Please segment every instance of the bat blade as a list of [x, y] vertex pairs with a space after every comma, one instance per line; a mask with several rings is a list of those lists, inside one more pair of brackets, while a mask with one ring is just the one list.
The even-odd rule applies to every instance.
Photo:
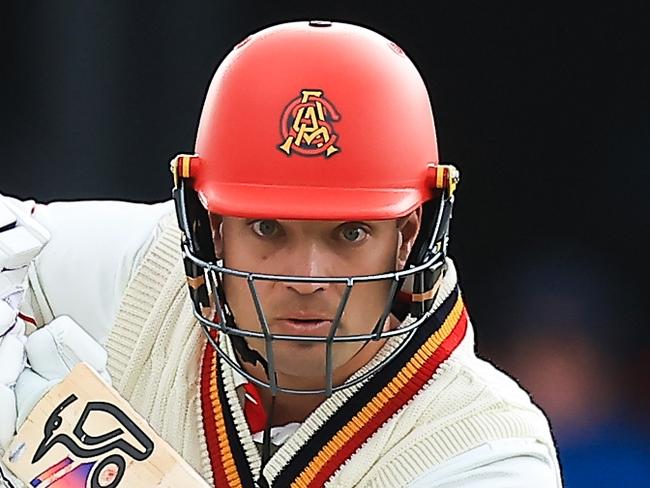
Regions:
[[104, 488], [125, 487], [192, 487], [205, 488], [209, 486], [187, 462], [162, 439], [116, 390], [109, 386], [87, 364], [81, 363], [74, 368], [64, 381], [57, 385], [41, 399], [20, 429], [3, 458], [5, 465], [28, 486], [37, 488], [98, 487]]

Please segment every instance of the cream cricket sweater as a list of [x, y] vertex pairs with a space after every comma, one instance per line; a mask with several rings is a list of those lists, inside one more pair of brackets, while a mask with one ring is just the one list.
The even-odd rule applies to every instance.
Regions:
[[[117, 317], [106, 344], [109, 354], [108, 367], [114, 386], [153, 427], [164, 438], [209, 482], [213, 478], [202, 421], [200, 390], [200, 362], [206, 343], [201, 329], [194, 319], [187, 291], [179, 246], [181, 235], [171, 214], [166, 219], [163, 231], [144, 257], [126, 289]], [[549, 452], [556, 453], [545, 415], [530, 400], [529, 396], [509, 377], [475, 355], [472, 329], [470, 325], [461, 343], [438, 368], [431, 381], [407, 404], [394, 415], [329, 479], [327, 486], [392, 488], [408, 485], [431, 468], [489, 441], [517, 438], [531, 438], [548, 447]], [[288, 459], [337, 408], [345, 398], [344, 391], [336, 393], [316, 410], [274, 455], [265, 468], [265, 476], [271, 483]], [[259, 474], [260, 460], [245, 423], [241, 406], [233, 405], [233, 415], [242, 432], [242, 442], [254, 474]], [[456, 287], [456, 274], [451, 261], [437, 303], [441, 302]], [[224, 370], [225, 388], [234, 391], [233, 370]], [[391, 339], [378, 356], [385, 354], [396, 343]]]

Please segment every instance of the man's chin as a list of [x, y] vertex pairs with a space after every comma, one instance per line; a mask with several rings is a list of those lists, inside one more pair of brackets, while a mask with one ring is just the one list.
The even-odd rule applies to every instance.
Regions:
[[[325, 342], [275, 340], [272, 344], [273, 350], [274, 366], [278, 374], [291, 378], [308, 380], [313, 382], [320, 380], [321, 384], [324, 380], [326, 369], [326, 354], [327, 350]], [[335, 343], [333, 347], [333, 369], [336, 370], [354, 358], [363, 345], [359, 342], [353, 350], [350, 349], [351, 344]], [[264, 341], [259, 339], [247, 339], [249, 345], [268, 361]]]

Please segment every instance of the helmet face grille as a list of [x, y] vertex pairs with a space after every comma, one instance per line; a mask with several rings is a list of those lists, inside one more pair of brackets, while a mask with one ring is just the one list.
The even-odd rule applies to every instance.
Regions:
[[[404, 270], [371, 275], [331, 277], [263, 274], [238, 270], [223, 265], [214, 254], [208, 213], [200, 203], [197, 194], [185, 180], [181, 180], [173, 194], [176, 204], [178, 221], [183, 234], [182, 249], [190, 294], [194, 308], [194, 314], [205, 332], [209, 342], [231, 367], [257, 385], [270, 388], [274, 395], [280, 392], [296, 394], [324, 394], [328, 396], [337, 391], [359, 383], [375, 374], [399, 353], [418, 329], [434, 312], [433, 306], [437, 287], [444, 271], [448, 222], [453, 198], [442, 198], [425, 209], [423, 228]], [[268, 281], [291, 283], [325, 283], [345, 287], [327, 335], [316, 336], [277, 334], [270, 330], [267, 317], [258, 292], [259, 283]], [[275, 351], [276, 345], [286, 341], [326, 345], [322, 388], [310, 390], [290, 389], [278, 384]], [[340, 324], [352, 291], [360, 284], [380, 281], [389, 283], [385, 306], [378, 321], [368, 324], [367, 333], [351, 335], [341, 335]], [[381, 341], [398, 337], [398, 345], [376, 366], [360, 375], [353, 375], [341, 384], [333, 384], [333, 349], [339, 343], [359, 343], [362, 348], [371, 341]], [[245, 330], [237, 325], [224, 293], [223, 280], [225, 276], [245, 280], [256, 312], [259, 330]], [[250, 374], [239, 364], [239, 360], [250, 362], [261, 361], [269, 381], [263, 381]], [[407, 318], [398, 328], [386, 330], [384, 325], [391, 312], [400, 320]], [[217, 333], [228, 336], [239, 358], [228, 352]], [[248, 344], [249, 339], [264, 344], [264, 356], [252, 350]]]

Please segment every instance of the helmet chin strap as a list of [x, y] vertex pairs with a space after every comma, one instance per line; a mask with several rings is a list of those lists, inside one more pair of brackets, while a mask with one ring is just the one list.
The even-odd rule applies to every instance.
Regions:
[[[255, 367], [259, 364], [264, 370], [268, 382], [271, 383], [269, 372], [268, 361], [257, 351], [250, 347], [245, 338], [241, 336], [233, 335], [229, 337], [236, 354], [241, 361], [248, 363]], [[260, 478], [257, 483], [261, 486], [269, 486], [263, 475], [263, 470], [270, 459], [271, 455], [271, 430], [273, 423], [276, 399], [276, 393], [272, 391], [271, 403], [269, 412], [267, 412], [267, 420], [263, 435], [262, 451], [261, 455], [262, 461], [261, 465]], [[229, 312], [225, 314], [229, 326], [236, 327], [234, 318]], [[219, 288], [219, 292], [224, 300], [223, 291]]]
[[[236, 354], [241, 361], [248, 363], [255, 367], [259, 363], [264, 370], [269, 384], [270, 382], [268, 363], [266, 359], [257, 351], [250, 347], [244, 337], [234, 335], [230, 337], [231, 343]], [[269, 486], [267, 480], [264, 478], [263, 471], [271, 456], [271, 430], [275, 413], [276, 395], [274, 391], [272, 393], [270, 409], [267, 413], [267, 419], [263, 434], [260, 477], [258, 483], [260, 487], [265, 487]], [[230, 325], [234, 326], [234, 319], [229, 313], [226, 318]]]
[[264, 357], [260, 353], [249, 346], [244, 337], [232, 335], [230, 338], [234, 349], [241, 361], [248, 363], [255, 367], [259, 363], [263, 368], [268, 379], [270, 380], [269, 375], [268, 363]]

